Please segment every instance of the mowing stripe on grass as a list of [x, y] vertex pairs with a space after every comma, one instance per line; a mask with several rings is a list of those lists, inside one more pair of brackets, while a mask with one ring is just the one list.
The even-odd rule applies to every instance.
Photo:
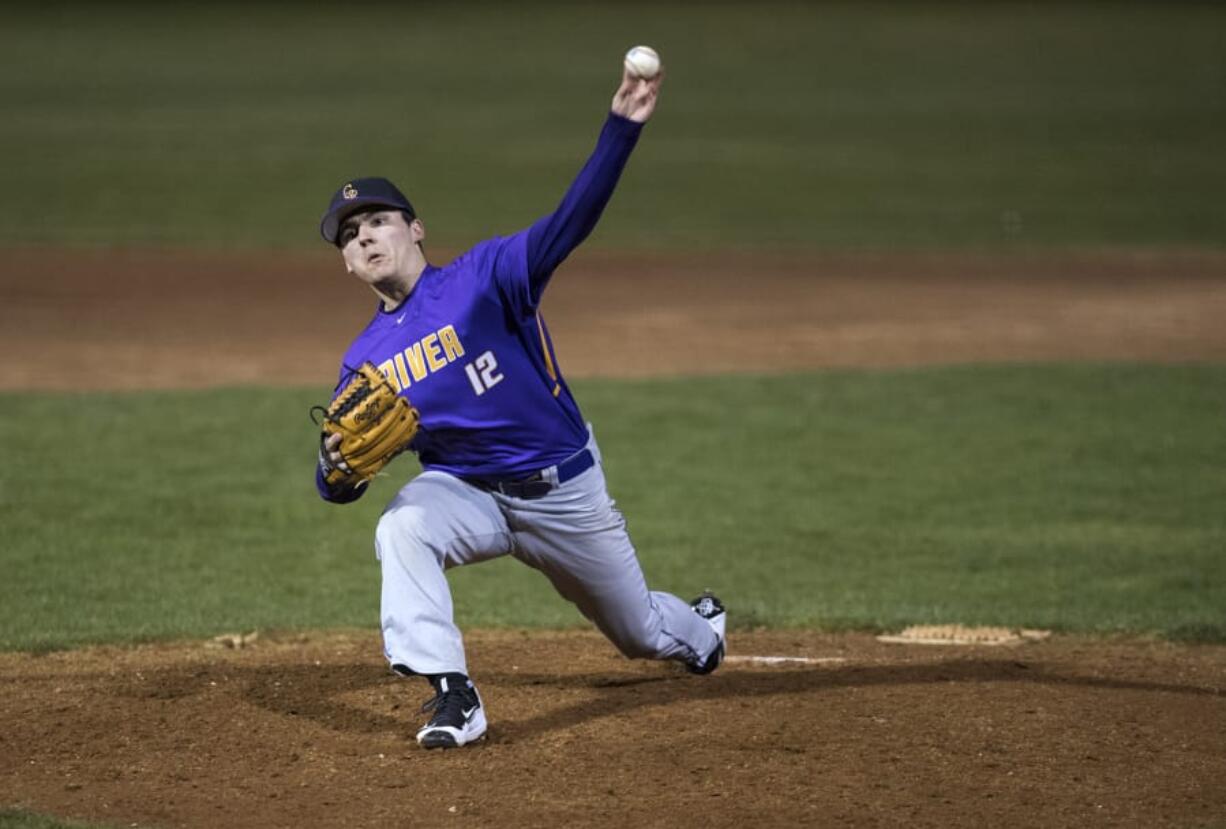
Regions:
[[[606, 470], [652, 584], [684, 595], [713, 587], [729, 603], [731, 624], [880, 630], [947, 622], [1098, 632], [1157, 632], [1182, 639], [1226, 639], [1226, 366], [1053, 365], [938, 368], [904, 371], [854, 371], [628, 382], [587, 380], [574, 385], [606, 455]], [[91, 642], [208, 635], [237, 630], [377, 625], [378, 573], [370, 538], [382, 505], [416, 469], [412, 458], [399, 458], [363, 501], [341, 508], [318, 500], [312, 482], [316, 435], [305, 413], [318, 391], [232, 389], [219, 391], [80, 395], [0, 394], [0, 426], [11, 439], [0, 475], [3, 579], [0, 583], [0, 648], [49, 648]], [[465, 626], [568, 626], [585, 624], [537, 573], [508, 559], [452, 572], [458, 619]]]
[[653, 2], [649, 14], [628, 14], [620, 3], [386, 4], [378, 12], [393, 70], [373, 72], [353, 51], [370, 36], [370, 23], [339, 4], [248, 3], [164, 4], [154, 16], [140, 3], [27, 4], [7, 12], [0, 36], [1, 147], [7, 193], [38, 195], [0, 200], [0, 243], [319, 245], [314, 229], [326, 199], [347, 177], [382, 174], [401, 182], [428, 224], [432, 243], [454, 248], [525, 225], [554, 207], [595, 139], [627, 46], [643, 41], [659, 47], [668, 73], [661, 104], [591, 244], [682, 249], [719, 246], [928, 247], [1041, 245], [1222, 246], [1226, 219], [1226, 169], [1219, 149], [1226, 144], [1226, 7], [1210, 3], [687, 3]]

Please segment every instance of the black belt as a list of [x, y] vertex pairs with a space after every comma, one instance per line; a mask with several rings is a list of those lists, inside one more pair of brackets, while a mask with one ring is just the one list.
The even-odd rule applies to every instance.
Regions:
[[[498, 479], [465, 477], [465, 481], [483, 490], [497, 492], [508, 496], [526, 499], [540, 498], [548, 494], [554, 487], [553, 482], [547, 479], [548, 468], [525, 478], [515, 479]], [[595, 460], [591, 451], [586, 448], [556, 465], [557, 484], [562, 484], [576, 477], [594, 466]]]

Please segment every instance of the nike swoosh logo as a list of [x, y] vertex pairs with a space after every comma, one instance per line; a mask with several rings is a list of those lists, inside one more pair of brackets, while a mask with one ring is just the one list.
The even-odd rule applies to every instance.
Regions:
[[402, 314], [401, 316], [397, 318], [396, 323], [398, 325], [402, 323], [405, 318], [406, 314]]
[[469, 709], [462, 709], [462, 715], [466, 721], [469, 720], [478, 708], [480, 706], [474, 706]]

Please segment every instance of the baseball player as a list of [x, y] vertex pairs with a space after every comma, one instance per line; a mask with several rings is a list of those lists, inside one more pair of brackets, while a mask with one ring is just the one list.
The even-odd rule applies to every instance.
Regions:
[[[396, 674], [425, 676], [436, 693], [423, 709], [432, 715], [415, 737], [426, 748], [463, 746], [481, 738], [488, 727], [482, 700], [468, 674], [461, 634], [455, 623], [445, 569], [510, 555], [537, 569], [628, 657], [677, 660], [699, 675], [715, 670], [725, 655], [725, 613], [719, 599], [707, 593], [690, 603], [668, 593], [649, 591], [623, 520], [606, 490], [599, 447], [563, 377], [539, 305], [554, 270], [594, 228], [657, 101], [662, 75], [646, 80], [625, 71], [594, 151], [556, 209], [517, 234], [485, 240], [442, 267], [428, 263], [422, 245], [427, 231], [408, 199], [388, 179], [366, 178], [348, 181], [334, 195], [321, 222], [322, 237], [339, 248], [348, 271], [374, 291], [379, 301], [374, 316], [343, 356], [338, 392], [360, 364], [372, 363], [421, 418], [409, 445], [424, 470], [391, 498], [376, 527], [375, 546], [382, 572], [381, 621], [385, 655]], [[364, 495], [367, 480], [349, 478], [339, 433], [322, 440], [315, 482], [324, 500], [344, 504]]]

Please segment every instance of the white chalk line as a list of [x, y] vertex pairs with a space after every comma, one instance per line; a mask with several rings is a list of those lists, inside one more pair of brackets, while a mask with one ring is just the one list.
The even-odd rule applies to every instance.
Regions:
[[831, 664], [847, 662], [847, 658], [839, 657], [814, 657], [771, 655], [730, 655], [725, 657], [725, 662], [734, 662], [771, 665], [780, 664]]

